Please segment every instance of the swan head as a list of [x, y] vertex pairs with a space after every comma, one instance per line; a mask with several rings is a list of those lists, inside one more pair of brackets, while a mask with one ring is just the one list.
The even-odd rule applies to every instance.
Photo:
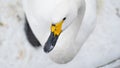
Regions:
[[75, 20], [75, 19], [77, 16], [78, 10], [76, 6], [77, 5], [71, 4], [73, 5], [68, 4], [70, 5], [62, 4], [60, 6], [56, 6], [58, 7], [53, 11], [55, 12], [51, 14], [54, 14], [50, 16], [53, 16], [51, 17], [52, 19], [51, 20], [52, 22], [50, 26], [50, 31], [49, 29], [50, 33], [49, 37], [44, 46], [44, 51], [47, 53], [51, 52], [54, 48], [56, 45], [57, 41], [59, 38], [59, 37], [61, 34], [63, 32], [69, 27], [73, 20]]

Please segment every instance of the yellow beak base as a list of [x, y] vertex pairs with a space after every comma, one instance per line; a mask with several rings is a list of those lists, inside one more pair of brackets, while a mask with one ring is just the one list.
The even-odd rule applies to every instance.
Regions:
[[62, 31], [62, 25], [64, 21], [63, 19], [62, 21], [61, 21], [56, 24], [52, 24], [51, 27], [51, 32], [53, 32], [55, 36], [58, 35], [56, 36], [60, 35], [60, 34]]

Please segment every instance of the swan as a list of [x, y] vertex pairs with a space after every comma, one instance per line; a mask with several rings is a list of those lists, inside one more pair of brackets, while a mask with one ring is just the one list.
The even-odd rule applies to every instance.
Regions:
[[43, 49], [43, 50], [50, 58], [52, 60], [57, 63], [63, 64], [69, 62], [76, 56], [84, 42], [85, 42], [93, 30], [95, 26], [96, 14], [96, 4], [95, 0], [22, 0], [23, 6], [24, 11], [27, 19], [28, 21], [29, 26], [31, 29], [33, 33], [36, 38], [35, 40], [39, 41], [39, 43], [37, 44], [33, 44], [34, 47], [34, 45], [36, 46], [41, 45]]

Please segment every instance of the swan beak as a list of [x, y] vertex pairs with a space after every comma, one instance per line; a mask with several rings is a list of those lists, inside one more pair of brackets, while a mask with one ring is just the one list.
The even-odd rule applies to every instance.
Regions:
[[55, 46], [59, 36], [61, 34], [62, 30], [62, 23], [63, 25], [64, 20], [63, 20], [55, 24], [52, 24], [51, 27], [51, 32], [49, 37], [46, 43], [45, 44], [44, 48], [44, 52], [49, 53], [52, 49], [53, 51], [53, 49]]

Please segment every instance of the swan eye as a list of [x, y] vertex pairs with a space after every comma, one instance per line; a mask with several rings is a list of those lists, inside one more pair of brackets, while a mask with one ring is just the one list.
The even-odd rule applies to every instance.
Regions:
[[66, 16], [65, 18], [64, 16], [63, 21], [66, 20]]

